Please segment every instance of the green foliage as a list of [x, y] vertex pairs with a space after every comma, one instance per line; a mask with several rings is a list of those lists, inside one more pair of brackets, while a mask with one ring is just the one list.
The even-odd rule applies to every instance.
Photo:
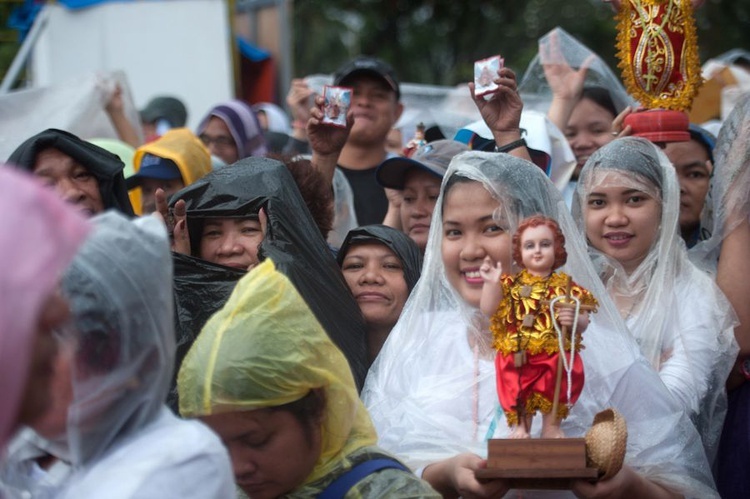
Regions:
[[[508, 2], [492, 0], [431, 0], [420, 2], [404, 0], [297, 0], [293, 9], [294, 64], [296, 76], [318, 73], [330, 73], [348, 59], [360, 53], [374, 55], [390, 62], [396, 69], [402, 81], [446, 85], [452, 85], [471, 79], [474, 60], [497, 54], [504, 56], [508, 65], [521, 75], [537, 51], [537, 40], [555, 26], [560, 26], [598, 53], [615, 70], [617, 65], [614, 54], [615, 26], [613, 8], [599, 0], [531, 0]], [[750, 2], [710, 0], [697, 14], [701, 55], [703, 60], [735, 47], [750, 47], [750, 32], [742, 27], [750, 23]]]

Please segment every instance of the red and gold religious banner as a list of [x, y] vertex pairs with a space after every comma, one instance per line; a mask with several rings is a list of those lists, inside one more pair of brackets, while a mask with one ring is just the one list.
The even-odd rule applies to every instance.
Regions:
[[617, 49], [624, 80], [629, 92], [645, 107], [651, 109], [657, 108], [684, 111], [689, 109], [702, 81], [693, 10], [690, 0], [623, 0], [618, 15], [618, 30]]
[[619, 4], [617, 45], [619, 62], [626, 88], [645, 108], [627, 116], [624, 123], [632, 128], [632, 134], [657, 142], [686, 141], [690, 138], [688, 132], [689, 119], [687, 114], [702, 82], [692, 0], [622, 0]]

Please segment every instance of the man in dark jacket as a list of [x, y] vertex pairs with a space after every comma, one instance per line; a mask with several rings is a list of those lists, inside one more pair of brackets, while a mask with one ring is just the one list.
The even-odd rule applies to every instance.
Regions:
[[129, 216], [135, 216], [128, 195], [123, 174], [124, 163], [117, 156], [70, 133], [55, 129], [49, 129], [28, 139], [15, 150], [8, 159], [9, 164], [29, 172], [56, 190], [63, 199], [78, 208], [89, 217], [109, 209], [115, 209]]

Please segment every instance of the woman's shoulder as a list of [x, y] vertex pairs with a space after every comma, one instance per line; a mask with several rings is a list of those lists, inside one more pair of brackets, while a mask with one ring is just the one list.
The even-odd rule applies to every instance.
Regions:
[[371, 473], [358, 482], [344, 497], [348, 499], [375, 498], [387, 497], [392, 498], [437, 498], [441, 497], [428, 483], [418, 477], [402, 463], [397, 459], [383, 450], [376, 446], [369, 446], [357, 450], [350, 456], [352, 461], [352, 468], [357, 465], [376, 460], [388, 460], [401, 467], [393, 467], [383, 468]]
[[148, 490], [166, 490], [183, 491], [179, 497], [218, 497], [214, 492], [234, 491], [234, 484], [229, 457], [219, 438], [208, 427], [197, 421], [181, 420], [164, 407], [156, 420], [119, 445], [111, 452], [73, 476], [66, 497], [95, 497], [126, 498], [147, 497]]

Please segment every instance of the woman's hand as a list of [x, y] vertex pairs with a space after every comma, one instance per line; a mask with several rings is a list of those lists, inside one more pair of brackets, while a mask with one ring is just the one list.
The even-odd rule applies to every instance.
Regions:
[[626, 106], [615, 118], [612, 123], [611, 128], [611, 133], [615, 138], [619, 138], [632, 135], [632, 129], [630, 125], [624, 125], [624, 119], [634, 111], [630, 106]]
[[191, 255], [191, 251], [189, 235], [186, 223], [186, 206], [184, 200], [178, 200], [175, 204], [174, 208], [170, 211], [167, 201], [166, 195], [163, 189], [159, 188], [154, 193], [156, 208], [155, 214], [165, 225], [172, 241], [172, 251], [183, 254]]
[[569, 101], [576, 103], [579, 99], [583, 90], [585, 80], [589, 67], [596, 59], [595, 54], [590, 54], [577, 70], [571, 67], [560, 49], [559, 38], [556, 32], [549, 37], [548, 43], [539, 46], [540, 61], [547, 81], [553, 94], [553, 98]]
[[577, 497], [588, 499], [614, 499], [640, 497], [647, 497], [651, 499], [674, 499], [683, 497], [655, 483], [640, 475], [634, 469], [624, 464], [620, 471], [613, 477], [593, 483], [583, 480], [575, 480], [571, 489]]
[[[258, 254], [260, 250], [260, 246], [265, 238], [267, 234], [268, 228], [268, 219], [265, 210], [265, 208], [261, 208], [258, 213], [258, 217], [261, 228], [262, 237], [261, 241], [258, 245]], [[261, 262], [256, 262], [248, 265], [247, 271], [251, 270]]]
[[473, 99], [485, 122], [494, 134], [512, 132], [520, 134], [520, 120], [523, 103], [517, 90], [516, 75], [510, 68], [504, 67], [499, 69], [493, 81], [498, 87], [489, 100], [485, 100], [485, 96], [476, 96], [474, 82], [468, 84]]
[[509, 491], [508, 483], [500, 479], [478, 480], [474, 474], [477, 470], [486, 468], [487, 461], [474, 454], [463, 453], [443, 461], [431, 464], [424, 470], [423, 477], [428, 482], [440, 493], [445, 497], [461, 497], [466, 499], [477, 498], [501, 498]]

